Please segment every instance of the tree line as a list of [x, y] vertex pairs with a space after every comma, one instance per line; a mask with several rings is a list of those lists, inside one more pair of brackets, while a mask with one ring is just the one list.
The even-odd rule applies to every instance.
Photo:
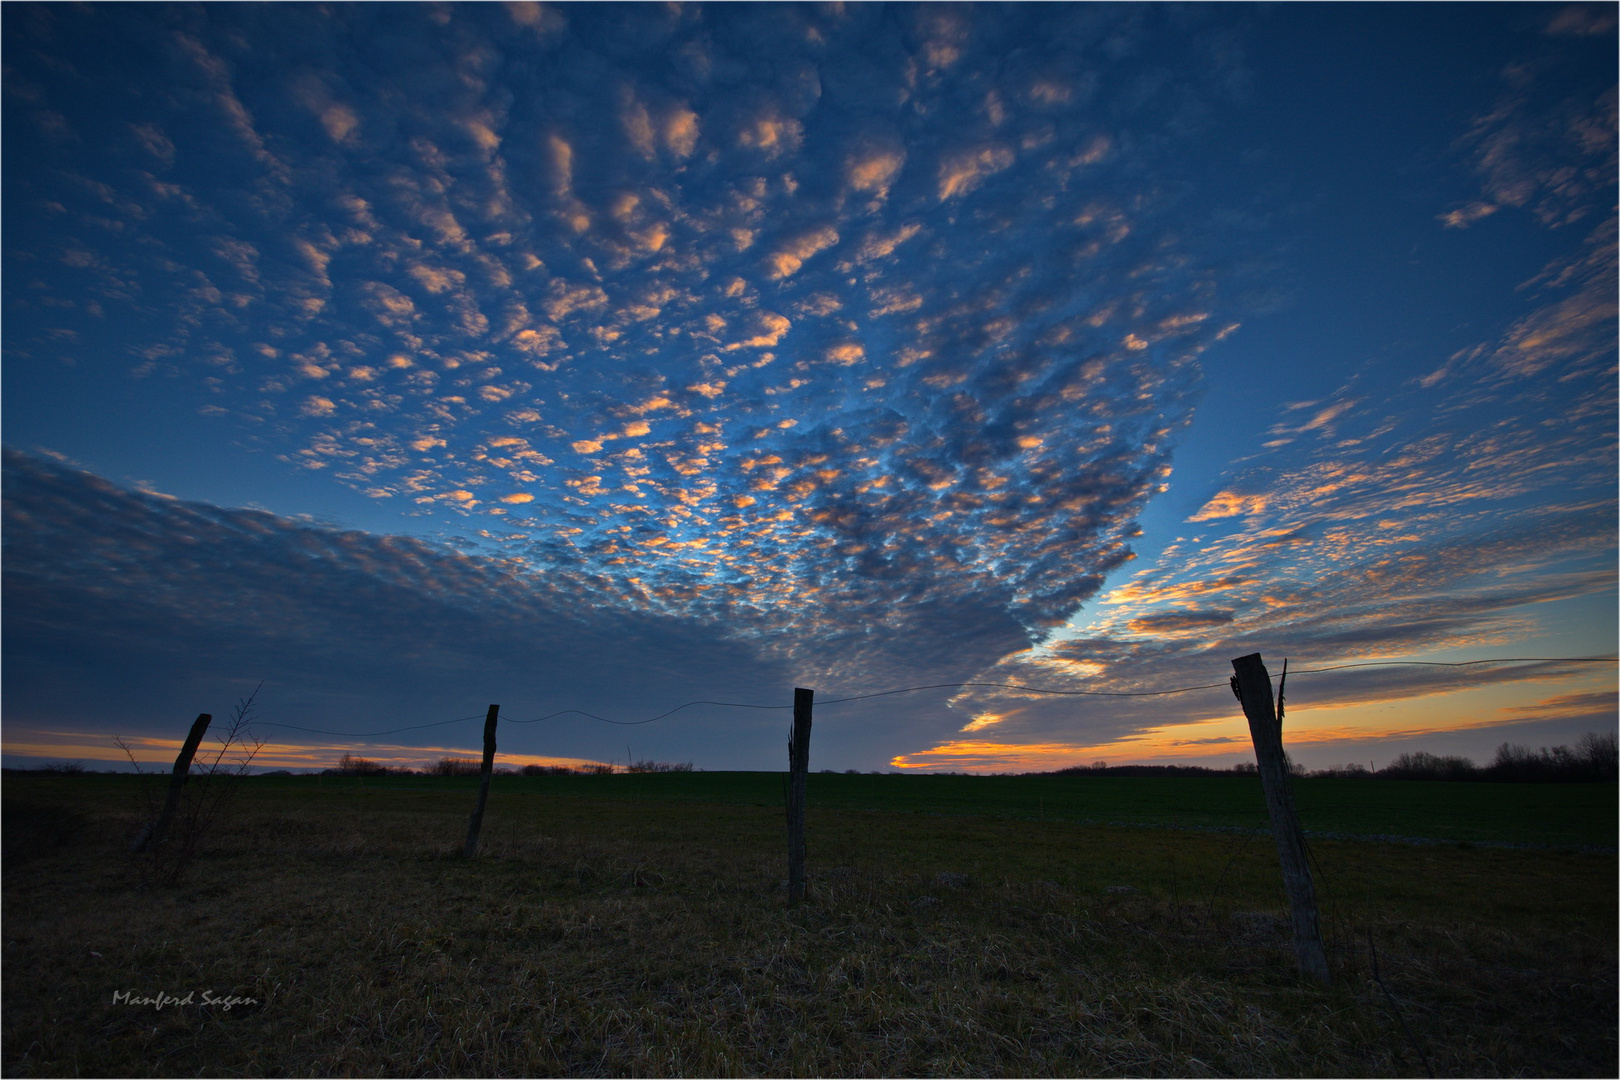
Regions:
[[[322, 775], [353, 776], [408, 776], [477, 777], [481, 771], [481, 761], [474, 759], [443, 758], [425, 769], [390, 766], [362, 757], [345, 753], [336, 767], [322, 770]], [[501, 765], [493, 770], [495, 775], [607, 775], [621, 772], [638, 773], [693, 772], [693, 762], [671, 763], [646, 760], [629, 762], [624, 766], [590, 762], [579, 766], [528, 765], [517, 768]]]
[[[1615, 733], [1586, 733], [1573, 747], [1563, 745], [1536, 749], [1503, 742], [1490, 763], [1480, 766], [1467, 757], [1412, 751], [1400, 755], [1383, 768], [1373, 769], [1358, 763], [1311, 771], [1293, 762], [1292, 774], [1302, 778], [1344, 779], [1383, 779], [1518, 782], [1600, 782], [1620, 779], [1620, 750]], [[1192, 765], [1133, 765], [1111, 766], [1101, 761], [1089, 766], [1077, 766], [1038, 775], [1193, 776], [1252, 775], [1258, 770], [1253, 762], [1243, 762], [1224, 770]]]

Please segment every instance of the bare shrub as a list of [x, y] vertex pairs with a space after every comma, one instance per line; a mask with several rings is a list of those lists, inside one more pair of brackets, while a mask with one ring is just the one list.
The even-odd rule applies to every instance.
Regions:
[[647, 760], [630, 763], [625, 770], [630, 773], [656, 773], [689, 772], [693, 771], [693, 763], [689, 761], [684, 763], [667, 763]]
[[446, 757], [439, 760], [431, 769], [431, 775], [445, 777], [477, 776], [481, 774], [482, 765], [480, 760], [451, 758]]
[[[166, 831], [152, 843], [129, 855], [143, 881], [172, 885], [179, 884], [207, 837], [226, 818], [241, 779], [250, 775], [252, 762], [262, 747], [264, 740], [252, 737], [249, 730], [256, 710], [257, 687], [251, 695], [238, 701], [229, 720], [222, 727], [210, 729], [217, 744], [193, 759], [175, 814]], [[150, 781], [140, 786], [146, 803], [146, 830], [151, 831], [158, 818], [158, 786]], [[113, 739], [141, 775], [162, 781], [163, 775], [144, 771], [129, 746], [120, 736]]]

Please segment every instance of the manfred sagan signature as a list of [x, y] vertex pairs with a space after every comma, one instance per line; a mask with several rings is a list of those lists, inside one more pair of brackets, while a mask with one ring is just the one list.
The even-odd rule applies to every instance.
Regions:
[[113, 991], [111, 1003], [153, 1008], [160, 1011], [166, 1007], [205, 1006], [216, 1006], [227, 1012], [235, 1006], [260, 1004], [256, 998], [215, 994], [208, 990], [193, 990], [179, 996], [163, 992], [146, 996], [135, 991]]

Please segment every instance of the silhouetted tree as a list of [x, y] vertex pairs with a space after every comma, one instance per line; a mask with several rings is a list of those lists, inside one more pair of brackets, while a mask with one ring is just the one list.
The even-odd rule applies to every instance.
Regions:
[[1411, 751], [1400, 755], [1388, 766], [1377, 773], [1381, 777], [1400, 779], [1450, 780], [1468, 780], [1476, 778], [1478, 769], [1470, 759], [1459, 756], [1442, 756], [1423, 751]]
[[1560, 746], [1535, 750], [1510, 743], [1502, 743], [1486, 772], [1490, 779], [1508, 781], [1541, 781], [1592, 782], [1611, 781], [1617, 779], [1617, 740], [1615, 734], [1586, 733], [1574, 747]]
[[345, 753], [340, 760], [335, 770], [337, 775], [346, 776], [377, 776], [386, 775], [389, 771], [387, 767], [377, 762], [350, 754]]

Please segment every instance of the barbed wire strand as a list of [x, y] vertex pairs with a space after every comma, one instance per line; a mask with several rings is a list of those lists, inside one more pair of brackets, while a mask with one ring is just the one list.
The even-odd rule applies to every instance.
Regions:
[[1095, 696], [1128, 697], [1163, 696], [1228, 685], [1224, 682], [1200, 685], [1160, 691], [1110, 691], [1058, 690], [991, 682], [970, 681], [965, 682], [928, 685], [819, 701], [816, 705], [828, 705], [937, 688], [978, 687], [990, 687], [1007, 688], [1035, 693], [1063, 696]]
[[475, 714], [470, 716], [425, 724], [408, 726], [379, 732], [359, 733], [341, 732], [266, 721], [250, 720], [251, 726], [276, 727], [314, 733], [354, 738], [367, 738], [449, 725], [482, 718], [484, 714]]
[[702, 700], [686, 703], [651, 718], [635, 721], [622, 721], [605, 718], [580, 710], [565, 710], [528, 720], [511, 720], [505, 722], [515, 724], [527, 724], [536, 723], [559, 716], [573, 714], [620, 726], [636, 726], [653, 722], [695, 705], [708, 705], [765, 710], [791, 709], [793, 705], [763, 705]]
[[1352, 668], [1384, 666], [1439, 666], [1456, 667], [1495, 663], [1545, 662], [1568, 663], [1592, 662], [1609, 663], [1616, 663], [1619, 658], [1611, 657], [1571, 657], [1557, 658], [1536, 657], [1532, 658], [1503, 658], [1458, 662], [1386, 661], [1364, 662], [1314, 669], [1301, 669], [1291, 672], [1296, 675], [1341, 670]]
[[[967, 681], [917, 686], [816, 701], [816, 705], [825, 706], [933, 689], [979, 687], [1003, 688], [1054, 696], [1087, 696], [1132, 697], [1166, 696], [1228, 686], [1228, 681], [1155, 691], [1116, 691], [1060, 690], [994, 682]], [[1361, 662], [1314, 669], [1298, 669], [1291, 672], [1295, 676], [1359, 668], [1394, 666], [1460, 667], [1500, 663], [1574, 663], [1587, 662], [1616, 663], [1615, 657], [1531, 657], [1527, 658], [1497, 658], [1462, 662], [1386, 661]], [[634, 721], [612, 720], [581, 710], [569, 709], [526, 720], [506, 720], [506, 724], [531, 724], [566, 715], [577, 715], [617, 726], [640, 726], [660, 720], [690, 707], [701, 705], [762, 710], [790, 710], [793, 705], [768, 705], [700, 700], [686, 703], [647, 719]], [[366, 738], [449, 725], [479, 719], [482, 713], [463, 718], [369, 733], [348, 733], [261, 721], [254, 721], [260, 726], [278, 727], [314, 733], [354, 738]]]
[[[1127, 692], [1118, 691], [1055, 690], [1021, 685], [974, 681], [957, 683], [936, 684], [885, 691], [871, 694], [817, 701], [816, 705], [829, 705], [927, 689], [981, 686], [1007, 688], [1042, 694], [1068, 696], [1102, 696], [1125, 697], [1165, 696], [1229, 685], [1227, 681], [1168, 690]], [[1427, 662], [1405, 661], [1368, 662], [1313, 669], [1300, 669], [1290, 672], [1296, 675], [1374, 666], [1409, 665], [1458, 667], [1486, 663], [1548, 662], [1596, 662], [1615, 663], [1617, 658], [1502, 658], [1462, 662]], [[1275, 680], [1279, 676], [1272, 673], [1271, 678]]]

